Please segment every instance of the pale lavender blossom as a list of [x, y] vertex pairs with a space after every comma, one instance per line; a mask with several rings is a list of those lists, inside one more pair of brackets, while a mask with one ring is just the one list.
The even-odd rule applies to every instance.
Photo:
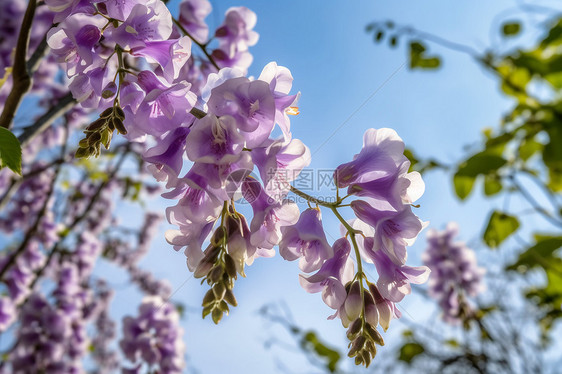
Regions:
[[262, 256], [271, 257], [275, 253], [273, 250], [274, 246], [279, 244], [282, 237], [281, 230], [282, 227], [293, 225], [298, 221], [300, 212], [297, 205], [288, 201], [278, 202], [267, 195], [258, 181], [252, 178], [247, 178], [242, 185], [242, 191], [243, 195], [252, 206], [254, 214], [250, 227], [251, 235], [251, 244], [260, 248], [259, 252]]
[[139, 308], [138, 316], [134, 317], [127, 316], [123, 320], [123, 336], [119, 344], [126, 358], [134, 364], [139, 365], [145, 364], [161, 373], [171, 374], [183, 372], [185, 365], [184, 355], [185, 347], [182, 340], [183, 330], [179, 325], [179, 316], [174, 306], [159, 297], [145, 297]]
[[209, 28], [204, 19], [211, 13], [212, 7], [208, 0], [183, 0], [180, 5], [179, 21], [182, 25], [196, 41], [203, 44], [208, 40]]
[[454, 238], [458, 235], [458, 225], [451, 221], [444, 231], [439, 232], [433, 229], [428, 231], [427, 236], [428, 247], [422, 258], [424, 262], [432, 271], [429, 281], [429, 294], [437, 300], [443, 312], [443, 318], [450, 323], [459, 323], [462, 312], [465, 316], [472, 310], [468, 297], [475, 297], [484, 290], [483, 277], [485, 273], [485, 269], [477, 265], [477, 260], [474, 251], [467, 247], [464, 242], [455, 242]]
[[339, 238], [333, 245], [334, 256], [323, 263], [319, 271], [312, 275], [308, 276], [301, 274], [299, 280], [302, 287], [309, 293], [314, 293], [322, 291], [322, 298], [326, 304], [333, 309], [338, 309], [345, 302], [347, 295], [345, 285], [353, 278], [354, 270], [353, 263], [349, 256], [351, 249], [349, 242], [346, 238]]
[[244, 77], [229, 79], [211, 90], [211, 94], [207, 103], [210, 113], [219, 116], [223, 116], [228, 115], [234, 118], [239, 129], [244, 136], [248, 148], [260, 147], [272, 132], [275, 118], [275, 101], [270, 88], [266, 82], [258, 80], [252, 81]]
[[292, 261], [299, 259], [299, 266], [302, 271], [309, 273], [320, 269], [322, 265], [325, 261], [333, 256], [333, 249], [328, 243], [322, 225], [320, 209], [310, 208], [302, 212], [298, 222], [294, 225], [281, 228], [283, 237], [279, 245], [279, 250], [280, 254], [285, 260]]

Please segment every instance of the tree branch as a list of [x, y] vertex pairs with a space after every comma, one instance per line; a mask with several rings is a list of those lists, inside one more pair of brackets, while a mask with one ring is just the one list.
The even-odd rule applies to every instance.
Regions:
[[23, 19], [16, 47], [12, 73], [13, 87], [9, 95], [6, 100], [0, 119], [0, 126], [9, 129], [18, 108], [25, 94], [32, 87], [32, 79], [27, 68], [26, 58], [29, 42], [32, 24], [37, 4], [37, 0], [30, 0]]
[[68, 111], [77, 103], [70, 92], [69, 92], [59, 100], [57, 104], [39, 118], [37, 120], [34, 124], [24, 129], [24, 132], [18, 136], [18, 140], [19, 140], [23, 149], [33, 138], [44, 131], [59, 117]]

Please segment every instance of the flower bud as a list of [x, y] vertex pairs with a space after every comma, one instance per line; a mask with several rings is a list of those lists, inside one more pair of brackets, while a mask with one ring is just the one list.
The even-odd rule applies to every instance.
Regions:
[[237, 278], [236, 265], [234, 259], [229, 254], [225, 254], [224, 260], [226, 271], [229, 277], [232, 278], [236, 279]]
[[350, 341], [354, 339], [360, 331], [362, 326], [362, 320], [360, 319], [356, 319], [351, 325], [347, 331], [347, 337]]
[[215, 299], [218, 300], [222, 300], [225, 294], [226, 290], [226, 288], [224, 284], [222, 283], [217, 283], [213, 286], [212, 290], [215, 296]]
[[208, 315], [213, 311], [214, 305], [210, 304], [212, 305], [205, 306], [202, 311], [202, 318], [204, 318]]
[[215, 295], [213, 291], [211, 290], [209, 290], [205, 295], [202, 302], [202, 306], [205, 307], [210, 305], [214, 303], [215, 301]]
[[106, 109], [100, 114], [100, 118], [106, 118], [110, 117], [113, 113], [113, 107], [111, 107]]
[[384, 341], [380, 333], [371, 324], [367, 323], [364, 328], [364, 330], [367, 334], [375, 343], [379, 345], [384, 346]]
[[224, 296], [224, 300], [230, 304], [231, 305], [235, 307], [237, 306], [237, 301], [231, 289], [226, 289]]
[[201, 278], [207, 275], [213, 266], [213, 263], [208, 262], [202, 260], [197, 266], [194, 272], [194, 277], [197, 278]]
[[210, 245], [205, 249], [203, 259], [200, 261], [205, 261], [214, 264], [221, 250], [221, 247], [217, 247]]
[[365, 315], [365, 320], [369, 323], [374, 326], [377, 326], [379, 317], [377, 309], [374, 300], [372, 296], [369, 292], [365, 291], [364, 293]]
[[125, 118], [125, 114], [121, 107], [117, 106], [115, 108], [115, 113], [118, 118], [122, 120], [126, 119]]
[[214, 246], [221, 246], [225, 240], [227, 236], [226, 226], [219, 226], [215, 231], [211, 239], [211, 244]]
[[112, 119], [112, 123], [115, 128], [120, 134], [125, 135], [127, 134], [127, 131], [122, 121], [122, 120], [117, 117], [113, 117]]
[[218, 309], [222, 311], [223, 312], [228, 314], [229, 310], [229, 309], [228, 305], [223, 299], [218, 306]]
[[114, 96], [116, 96], [115, 95], [117, 91], [117, 85], [114, 83], [116, 82], [109, 82], [103, 90], [101, 95], [103, 99], [108, 99]]
[[88, 131], [92, 131], [92, 132], [104, 126], [107, 122], [107, 120], [103, 118], [100, 118], [88, 125], [85, 130]]
[[101, 139], [101, 134], [98, 132], [93, 132], [95, 133], [90, 133], [88, 137], [87, 137], [89, 144], [94, 144], [100, 141]]
[[361, 289], [359, 281], [355, 281], [351, 286], [348, 294], [344, 304], [345, 311], [349, 320], [353, 320], [357, 319], [360, 315], [362, 310]]
[[355, 339], [352, 343], [350, 343], [351, 348], [348, 354], [349, 357], [353, 357], [359, 353], [359, 352], [363, 347], [365, 343], [366, 338], [362, 335], [361, 335]]
[[209, 274], [208, 278], [210, 279], [212, 283], [216, 283], [219, 282], [224, 272], [224, 271], [222, 268], [222, 266], [217, 266], [213, 267]]
[[218, 309], [213, 309], [212, 314], [212, 319], [215, 324], [218, 324], [222, 318], [223, 314], [223, 312]]

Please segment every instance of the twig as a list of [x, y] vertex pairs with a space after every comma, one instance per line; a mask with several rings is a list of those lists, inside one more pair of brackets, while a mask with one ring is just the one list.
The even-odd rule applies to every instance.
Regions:
[[47, 129], [55, 120], [73, 107], [76, 103], [70, 92], [69, 92], [59, 100], [57, 104], [39, 118], [37, 120], [34, 124], [26, 128], [23, 133], [18, 136], [18, 140], [20, 141], [22, 147], [24, 147], [38, 135]]
[[51, 181], [48, 193], [46, 194], [44, 202], [39, 212], [38, 212], [34, 222], [27, 232], [23, 240], [19, 246], [14, 252], [10, 254], [7, 261], [4, 265], [0, 270], [0, 279], [2, 279], [5, 274], [16, 261], [24, 252], [28, 244], [37, 231], [41, 220], [45, 214], [51, 197], [53, 193], [55, 188], [55, 184], [60, 170], [61, 164], [58, 164], [55, 173]]
[[11, 125], [16, 112], [25, 94], [32, 87], [32, 80], [27, 68], [26, 57], [29, 43], [31, 28], [37, 4], [37, 0], [30, 0], [23, 19], [16, 47], [12, 74], [13, 82], [13, 87], [5, 102], [4, 108], [0, 117], [0, 126], [9, 129]]
[[202, 44], [195, 39], [183, 26], [177, 19], [173, 18], [173, 21], [178, 28], [187, 36], [200, 48], [207, 58], [212, 65], [218, 70], [220, 70], [220, 68], [214, 59], [208, 52], [205, 44]]
[[[81, 215], [75, 218], [73, 222], [65, 228], [66, 230], [71, 231], [84, 219], [85, 219], [90, 212], [92, 207], [96, 203], [100, 196], [102, 191], [113, 178], [121, 167], [128, 154], [128, 148], [125, 149], [115, 166], [108, 175], [108, 176], [99, 186]], [[58, 252], [63, 240], [61, 240], [55, 244], [51, 250], [44, 264], [36, 273], [36, 275], [29, 288], [32, 290], [50, 264], [56, 253]]]

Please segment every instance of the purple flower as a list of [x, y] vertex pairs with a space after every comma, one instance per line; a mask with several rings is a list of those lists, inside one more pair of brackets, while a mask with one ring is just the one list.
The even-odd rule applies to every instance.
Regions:
[[152, 367], [157, 365], [157, 372], [173, 374], [181, 374], [185, 366], [184, 357], [185, 346], [182, 340], [183, 330], [179, 324], [179, 316], [174, 306], [158, 297], [145, 297], [139, 308], [138, 317], [132, 317], [128, 316], [123, 319], [123, 337], [119, 344], [126, 358], [134, 364], [143, 362]]
[[173, 26], [171, 14], [165, 4], [161, 1], [152, 1], [145, 5], [141, 4], [136, 4], [131, 10], [126, 20], [116, 29], [108, 29], [108, 38], [124, 48], [131, 48], [144, 47], [146, 42], [151, 41], [166, 40], [171, 36]]
[[427, 234], [428, 247], [422, 258], [424, 262], [432, 271], [429, 283], [429, 294], [437, 300], [444, 314], [444, 319], [450, 323], [458, 323], [461, 311], [466, 314], [471, 310], [467, 297], [475, 297], [485, 289], [482, 279], [486, 269], [478, 266], [475, 253], [462, 242], [454, 242], [454, 238], [458, 233], [458, 225], [452, 222], [447, 225], [446, 230], [439, 232], [433, 229], [429, 230]]
[[179, 127], [167, 133], [160, 139], [154, 147], [147, 150], [143, 155], [143, 159], [153, 165], [148, 166], [155, 178], [159, 181], [164, 181], [168, 179], [170, 183], [174, 183], [182, 168], [183, 162], [183, 156], [186, 146], [186, 138], [189, 133], [190, 129], [186, 127]]
[[401, 317], [401, 313], [397, 308], [395, 303], [384, 298], [379, 291], [377, 287], [373, 284], [369, 284], [369, 289], [371, 293], [374, 298], [375, 304], [378, 314], [378, 321], [383, 330], [387, 332], [391, 319], [396, 318], [397, 319]]
[[281, 230], [283, 236], [279, 246], [279, 251], [281, 255], [285, 260], [292, 261], [300, 258], [299, 265], [301, 270], [308, 273], [319, 269], [325, 261], [333, 256], [333, 249], [328, 243], [326, 239], [321, 220], [321, 214], [319, 209], [309, 208], [302, 213], [297, 223], [292, 226], [283, 227]]
[[273, 247], [279, 244], [281, 237], [281, 227], [293, 225], [299, 220], [299, 210], [297, 205], [288, 201], [278, 202], [267, 195], [258, 181], [252, 178], [247, 178], [242, 185], [242, 189], [243, 195], [252, 206], [254, 214], [250, 227], [251, 233], [251, 244], [262, 249], [259, 255], [265, 255], [270, 258], [274, 254]]
[[303, 169], [310, 164], [311, 158], [310, 151], [307, 146], [297, 139], [293, 139], [287, 143], [280, 141], [273, 141], [265, 147], [257, 148], [252, 150], [252, 158], [258, 169], [261, 177], [264, 183], [266, 193], [273, 198], [280, 201], [286, 196], [290, 188], [290, 182], [294, 181]]
[[339, 188], [347, 187], [354, 183], [368, 181], [385, 177], [395, 174], [403, 163], [408, 160], [404, 155], [404, 144], [401, 138], [391, 129], [384, 128], [382, 129], [369, 129], [365, 132], [364, 137], [363, 147], [360, 153], [355, 156], [353, 161], [338, 166], [335, 172], [335, 178]]
[[411, 288], [410, 283], [418, 284], [422, 284], [428, 279], [430, 271], [426, 266], [417, 267], [411, 267], [404, 265], [397, 265], [381, 250], [373, 252], [375, 263], [379, 277], [377, 284], [379, 290], [382, 296], [386, 299], [393, 302], [400, 302], [406, 295], [411, 293]]
[[68, 77], [71, 77], [95, 66], [100, 66], [104, 60], [95, 53], [94, 47], [100, 39], [101, 35], [100, 29], [104, 23], [102, 17], [92, 17], [81, 14], [77, 14], [68, 18], [58, 26], [50, 29], [47, 35], [47, 42], [53, 53], [58, 59], [58, 61], [66, 63], [66, 69]]
[[16, 310], [14, 305], [12, 301], [7, 297], [0, 297], [0, 332], [4, 332], [16, 319]]
[[[102, 68], [100, 67], [91, 70], [84, 74], [77, 75], [72, 81], [69, 86], [70, 91], [75, 99], [80, 102], [83, 108], [98, 108], [100, 104], [100, 100], [102, 99], [102, 93], [107, 85], [111, 82], [112, 77], [115, 73], [115, 69]], [[109, 66], [113, 66], [110, 63]]]
[[111, 17], [122, 21], [128, 18], [134, 6], [138, 4], [147, 5], [155, 0], [138, 0], [134, 1], [126, 0], [105, 0], [97, 5], [101, 10], [105, 10], [106, 14]]
[[57, 13], [54, 19], [54, 23], [59, 23], [66, 19], [69, 16], [76, 13], [85, 13], [91, 15], [93, 15], [95, 11], [95, 7], [93, 5], [91, 0], [45, 0], [45, 4], [48, 6], [51, 11]]
[[149, 62], [159, 64], [165, 78], [171, 83], [178, 77], [182, 68], [187, 62], [191, 55], [191, 40], [187, 37], [183, 37], [179, 39], [175, 39], [158, 41], [146, 41], [143, 46], [132, 48], [131, 55], [136, 56], [143, 56]]
[[260, 80], [252, 81], [244, 77], [229, 79], [211, 90], [211, 95], [207, 103], [209, 112], [217, 116], [221, 116], [230, 115], [235, 119], [238, 127], [246, 139], [246, 144], [248, 148], [259, 147], [270, 135], [274, 125], [275, 113], [275, 101], [268, 84]]
[[299, 94], [295, 95], [288, 95], [292, 87], [293, 78], [290, 72], [286, 67], [278, 66], [276, 62], [271, 62], [265, 66], [258, 79], [265, 82], [269, 83], [275, 102], [275, 121], [280, 127], [284, 135], [285, 141], [287, 142], [291, 140], [290, 125], [290, 121], [286, 111], [290, 106], [294, 106], [298, 98]]
[[207, 41], [209, 33], [209, 29], [204, 20], [211, 12], [212, 8], [210, 2], [207, 0], [186, 0], [181, 2], [180, 6], [179, 21], [195, 40], [203, 44]]
[[202, 245], [212, 230], [215, 221], [207, 223], [197, 223], [181, 222], [184, 224], [180, 228], [180, 230], [167, 230], [165, 236], [166, 240], [169, 244], [173, 245], [175, 250], [178, 251], [185, 247], [185, 253], [187, 266], [190, 271], [194, 271], [203, 257]]
[[400, 211], [380, 211], [373, 207], [368, 201], [360, 200], [355, 200], [351, 202], [351, 207], [358, 218], [373, 227], [375, 231], [374, 236], [374, 251], [381, 249], [386, 253], [393, 262], [399, 265], [404, 264], [407, 258], [406, 246], [411, 245], [425, 225], [412, 211], [411, 207], [407, 205]]
[[323, 263], [319, 271], [313, 275], [307, 276], [301, 274], [299, 279], [302, 287], [309, 293], [314, 293], [322, 291], [322, 297], [327, 306], [333, 309], [338, 309], [345, 301], [347, 294], [345, 288], [345, 284], [352, 280], [354, 271], [353, 264], [349, 256], [351, 250], [351, 246], [346, 238], [340, 238], [333, 245], [334, 256]]
[[[124, 123], [127, 129], [131, 129], [136, 130], [136, 135], [145, 134], [160, 136], [168, 131], [173, 130], [178, 127], [183, 123], [187, 123], [194, 118], [189, 112], [195, 103], [196, 99], [195, 95], [189, 91], [190, 86], [187, 82], [177, 83], [169, 86], [160, 80], [155, 74], [150, 71], [143, 71], [138, 74], [137, 81], [138, 84], [146, 94], [144, 98], [133, 115], [126, 115]], [[133, 85], [128, 92], [131, 99], [126, 101], [126, 104], [134, 104], [139, 97]], [[132, 106], [130, 110], [135, 110]]]
[[246, 74], [247, 70], [253, 61], [253, 56], [247, 51], [239, 51], [231, 55], [221, 49], [215, 49], [211, 55], [212, 57], [221, 68], [235, 68], [241, 71]]
[[237, 160], [231, 163], [220, 163], [222, 164], [195, 162], [189, 172], [190, 175], [204, 177], [213, 194], [218, 198], [224, 200], [230, 200], [238, 192], [242, 179], [249, 174], [254, 167], [249, 152], [242, 152]]
[[259, 36], [253, 29], [257, 21], [257, 15], [249, 9], [244, 7], [232, 7], [227, 10], [224, 22], [215, 32], [215, 36], [219, 41], [219, 48], [223, 51], [230, 57], [234, 56], [238, 52], [242, 52], [247, 51], [249, 46], [253, 46], [257, 43]]
[[212, 114], [208, 114], [203, 118], [195, 122], [190, 133], [187, 137], [188, 146], [186, 152], [189, 159], [194, 162], [217, 164], [227, 164], [235, 162], [241, 157], [240, 154], [245, 146], [244, 138], [237, 130], [237, 124], [235, 119], [229, 116], [217, 117]]
[[207, 223], [215, 220], [218, 216], [222, 207], [222, 201], [218, 200], [213, 194], [208, 191], [208, 187], [204, 177], [188, 174], [186, 177], [178, 179], [178, 183], [173, 190], [162, 195], [165, 198], [170, 198], [179, 199], [176, 206], [166, 208], [166, 213], [169, 223], [181, 226], [189, 225], [193, 223]]

